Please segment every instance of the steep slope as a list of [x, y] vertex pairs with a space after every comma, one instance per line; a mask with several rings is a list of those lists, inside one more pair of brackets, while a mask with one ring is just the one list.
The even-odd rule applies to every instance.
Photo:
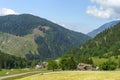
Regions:
[[15, 55], [19, 57], [25, 57], [25, 55], [29, 53], [30, 50], [33, 54], [34, 54], [38, 52], [37, 49], [37, 45], [34, 40], [34, 35], [32, 34], [28, 36], [23, 37], [17, 36], [11, 34], [0, 32], [0, 50], [2, 50], [2, 52], [9, 53], [13, 55]]
[[119, 23], [113, 27], [110, 28], [105, 30], [99, 34], [94, 38], [90, 40], [89, 40], [81, 46], [75, 49], [71, 50], [70, 49], [67, 53], [66, 51], [66, 54], [74, 56], [78, 59], [85, 58], [85, 57], [89, 58], [90, 57], [97, 56], [105, 58], [109, 58], [113, 56], [117, 56], [120, 55], [120, 23]]
[[113, 21], [105, 24], [99, 27], [99, 28], [92, 31], [87, 34], [89, 36], [94, 37], [101, 32], [106, 29], [110, 27], [112, 27], [118, 23], [120, 22], [119, 20], [117, 21]]
[[28, 14], [23, 14], [21, 15], [16, 15], [0, 16], [0, 50], [1, 50], [6, 53], [14, 55], [23, 57], [27, 57], [29, 59], [39, 59], [44, 60], [48, 58], [55, 58], [62, 55], [62, 54], [70, 48], [75, 47], [76, 47], [79, 45], [80, 45], [87, 40], [91, 38], [89, 37], [84, 34], [76, 32], [66, 29], [61, 26], [47, 20], [39, 17]]

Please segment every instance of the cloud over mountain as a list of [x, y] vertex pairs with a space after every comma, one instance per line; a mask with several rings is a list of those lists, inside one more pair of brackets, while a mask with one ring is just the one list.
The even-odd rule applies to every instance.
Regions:
[[5, 8], [0, 8], [0, 16], [8, 15], [13, 14], [18, 14], [18, 13], [11, 9]]
[[[87, 9], [86, 13], [92, 16], [94, 16], [98, 18], [107, 19], [113, 18], [112, 19], [120, 18], [120, 7], [119, 3], [120, 5], [120, 0], [90, 0], [92, 4], [93, 2], [94, 5], [91, 5], [87, 7]], [[94, 4], [95, 2], [96, 4]]]

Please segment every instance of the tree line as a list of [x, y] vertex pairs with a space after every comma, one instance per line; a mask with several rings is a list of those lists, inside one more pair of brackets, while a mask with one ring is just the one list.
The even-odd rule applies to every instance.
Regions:
[[[59, 60], [54, 60], [52, 59], [48, 60], [47, 69], [50, 70], [54, 70], [52, 71], [59, 70], [64, 70], [62, 71], [67, 70], [77, 70], [77, 67], [78, 63], [80, 63], [80, 62], [76, 62], [78, 61], [73, 57], [68, 57], [64, 58], [60, 58]], [[120, 68], [120, 57], [118, 60], [118, 63], [117, 63], [114, 61], [110, 59], [109, 58], [106, 62], [99, 64], [101, 65], [97, 65], [99, 66], [99, 70], [114, 70], [118, 68]], [[87, 59], [83, 59], [81, 62], [81, 63], [91, 64], [93, 66], [93, 70], [95, 70], [96, 67], [94, 63], [93, 62], [92, 58], [85, 58]]]
[[[76, 70], [77, 69], [77, 65], [80, 63], [78, 62], [77, 61], [74, 57], [68, 56], [70, 57], [61, 57], [61, 58], [57, 60], [53, 60], [53, 59], [48, 60], [47, 69], [49, 70], [53, 70], [54, 72], [55, 69], [59, 69], [64, 71], [65, 70]], [[87, 61], [85, 63], [93, 65], [93, 63], [92, 59], [87, 59], [83, 61]]]
[[40, 61], [38, 60], [28, 60], [24, 58], [18, 57], [4, 53], [0, 51], [0, 69], [10, 69], [15, 68], [17, 69], [22, 68], [26, 68], [33, 67]]

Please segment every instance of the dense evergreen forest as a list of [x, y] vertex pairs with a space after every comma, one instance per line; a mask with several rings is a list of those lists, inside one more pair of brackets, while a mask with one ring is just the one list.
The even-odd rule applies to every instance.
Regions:
[[37, 27], [40, 26], [45, 26], [45, 25], [50, 23], [51, 22], [44, 20], [46, 19], [39, 18], [39, 17], [28, 14], [24, 14], [22, 15], [12, 15], [4, 16], [0, 16], [0, 31], [7, 33], [14, 34], [12, 35], [24, 36], [24, 35], [32, 33], [32, 30]]
[[37, 63], [41, 61], [35, 60], [37, 61], [33, 60], [28, 60], [24, 58], [18, 57], [4, 53], [0, 51], [0, 69], [8, 69], [17, 68], [15, 69], [24, 68], [28, 68], [33, 67], [37, 64], [39, 64]]
[[120, 32], [119, 34], [120, 30], [120, 23], [111, 28], [109, 28], [105, 30], [99, 34], [94, 38], [89, 40], [86, 42], [81, 46], [77, 48], [73, 49], [72, 49], [65, 53], [69, 55], [70, 54], [76, 57], [80, 58], [80, 57], [82, 58], [83, 56], [90, 57], [95, 56], [104, 57], [108, 58], [106, 57], [116, 56], [120, 55], [120, 49], [119, 51], [120, 47]]

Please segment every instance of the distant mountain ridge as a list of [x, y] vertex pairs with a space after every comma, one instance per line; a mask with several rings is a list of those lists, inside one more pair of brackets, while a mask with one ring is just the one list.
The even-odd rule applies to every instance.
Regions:
[[99, 28], [92, 31], [87, 34], [88, 36], [93, 37], [94, 37], [101, 32], [106, 29], [110, 27], [112, 27], [118, 23], [120, 22], [120, 20], [115, 20], [117, 21], [112, 21], [105, 24], [99, 27]]
[[3, 52], [17, 56], [22, 57], [26, 57], [29, 59], [38, 59], [45, 60], [48, 58], [56, 58], [60, 56], [66, 51], [70, 48], [79, 46], [80, 45], [86, 41], [86, 40], [90, 39], [90, 37], [82, 33], [72, 31], [65, 28], [48, 20], [41, 18], [40, 17], [28, 14], [22, 14], [20, 15], [16, 15], [0, 16], [0, 50]]

